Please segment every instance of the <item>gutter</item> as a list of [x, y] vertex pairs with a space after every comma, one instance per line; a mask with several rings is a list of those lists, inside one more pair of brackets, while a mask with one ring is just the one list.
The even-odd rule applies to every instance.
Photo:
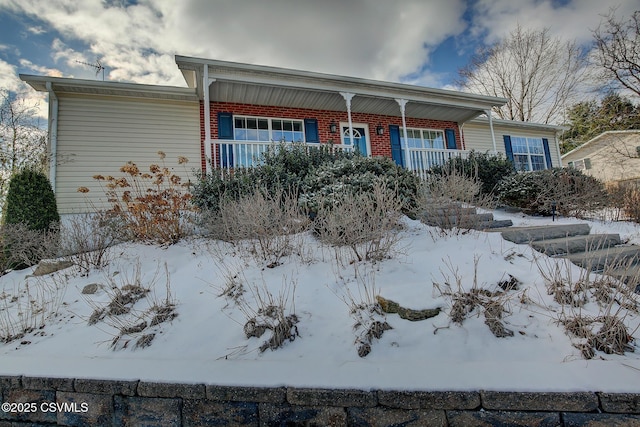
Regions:
[[51, 82], [46, 82], [46, 88], [49, 94], [49, 134], [50, 142], [49, 177], [54, 195], [56, 192], [57, 157], [57, 134], [58, 112], [58, 99], [53, 90]]

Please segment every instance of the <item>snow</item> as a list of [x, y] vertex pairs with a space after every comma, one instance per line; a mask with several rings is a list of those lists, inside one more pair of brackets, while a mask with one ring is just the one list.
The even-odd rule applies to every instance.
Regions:
[[[0, 278], [0, 333], [20, 310], [23, 320], [45, 325], [19, 339], [0, 345], [0, 375], [16, 375], [118, 379], [248, 386], [285, 386], [362, 389], [640, 392], [640, 354], [636, 351], [617, 356], [596, 352], [595, 359], [585, 360], [557, 320], [564, 309], [548, 295], [540, 269], [567, 268], [574, 279], [584, 274], [578, 267], [538, 254], [526, 245], [517, 245], [503, 240], [498, 232], [473, 232], [445, 235], [437, 229], [405, 218], [398, 249], [393, 257], [379, 262], [354, 262], [346, 249], [339, 258], [333, 249], [319, 244], [310, 233], [295, 237], [303, 250], [282, 259], [282, 264], [271, 268], [229, 244], [193, 238], [165, 248], [128, 242], [111, 248], [109, 266], [84, 276], [72, 268], [39, 278], [30, 276], [34, 269], [14, 271]], [[106, 305], [113, 293], [109, 287], [126, 285], [136, 280], [136, 268], [142, 285], [153, 290], [134, 305], [134, 311], [127, 316], [131, 326], [144, 317], [146, 307], [166, 301], [174, 302], [178, 317], [150, 328], [157, 334], [149, 347], [135, 348], [136, 334], [124, 347], [125, 339], [115, 351], [109, 346], [126, 315], [89, 325], [88, 320], [95, 308]], [[511, 275], [521, 282], [518, 289], [505, 294], [504, 326], [514, 332], [513, 337], [497, 338], [488, 329], [481, 309], [476, 308], [461, 324], [452, 323], [448, 315], [452, 302], [446, 290], [481, 288], [496, 292], [498, 283]], [[392, 329], [372, 341], [370, 354], [359, 358], [355, 341], [363, 329], [355, 329], [351, 303], [370, 302], [377, 294], [414, 309], [443, 307], [437, 317], [411, 323], [392, 313], [385, 316]], [[257, 310], [257, 297], [281, 299], [288, 314], [296, 313], [298, 335], [275, 350], [258, 351], [270, 334], [246, 339], [242, 326]], [[624, 241], [640, 243], [640, 227], [634, 223], [589, 221], [593, 232], [620, 233]], [[495, 211], [496, 219], [512, 219], [515, 226], [552, 224], [552, 219]], [[244, 304], [219, 295], [232, 276], [245, 285]], [[26, 288], [36, 304], [51, 300], [42, 313], [30, 316]], [[639, 316], [631, 311], [623, 319], [638, 339]], [[592, 301], [578, 311], [594, 317], [606, 310]], [[82, 295], [83, 286], [94, 283], [101, 285], [96, 295]], [[557, 218], [555, 224], [583, 222], [572, 218]]]

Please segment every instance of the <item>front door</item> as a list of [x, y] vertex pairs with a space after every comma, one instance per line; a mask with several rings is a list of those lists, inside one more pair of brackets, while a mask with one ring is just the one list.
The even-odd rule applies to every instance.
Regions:
[[342, 125], [342, 143], [346, 145], [351, 145], [353, 142], [353, 149], [358, 151], [364, 156], [368, 156], [367, 141], [367, 128], [356, 125], [353, 125], [353, 138], [350, 137], [348, 125]]

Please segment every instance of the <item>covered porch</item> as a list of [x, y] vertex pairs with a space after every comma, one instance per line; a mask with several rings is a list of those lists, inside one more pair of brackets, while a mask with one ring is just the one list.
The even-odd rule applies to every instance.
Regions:
[[[465, 157], [473, 147], [465, 145], [460, 128], [466, 122], [484, 114], [488, 116], [492, 128], [491, 108], [506, 103], [505, 99], [409, 85], [279, 68], [177, 56], [176, 61], [190, 87], [194, 88], [201, 101], [203, 168], [209, 172], [219, 168], [251, 167], [259, 161], [260, 155], [271, 147], [280, 146], [282, 132], [274, 130], [279, 118], [290, 118], [299, 131], [283, 141], [303, 143], [310, 147], [326, 144], [337, 150], [359, 150], [362, 155], [391, 157], [396, 163], [419, 174], [454, 157]], [[238, 117], [253, 125], [243, 127], [239, 133]], [[224, 123], [225, 113], [231, 117], [230, 122]]]

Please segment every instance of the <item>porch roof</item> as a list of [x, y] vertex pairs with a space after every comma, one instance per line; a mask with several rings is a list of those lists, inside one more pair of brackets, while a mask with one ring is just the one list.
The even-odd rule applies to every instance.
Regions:
[[191, 88], [141, 84], [133, 83], [125, 83], [106, 81], [98, 81], [68, 78], [20, 74], [20, 78], [36, 90], [44, 92], [48, 91], [47, 84], [50, 84], [52, 90], [57, 93], [73, 93], [135, 97], [184, 101], [197, 101], [197, 96], [195, 90]]
[[406, 116], [411, 117], [451, 121], [463, 123], [476, 117], [495, 106], [502, 106], [507, 100], [502, 98], [396, 83], [273, 67], [180, 56], [176, 56], [176, 63], [182, 72], [189, 87], [195, 89], [200, 99], [205, 99], [204, 90], [204, 66], [207, 65], [209, 98], [212, 101], [282, 106], [286, 107], [343, 111], [347, 110], [345, 101], [340, 92], [346, 92], [355, 94], [351, 103], [351, 112], [396, 116], [400, 116], [400, 109], [396, 99], [404, 99], [408, 101], [406, 105]]

